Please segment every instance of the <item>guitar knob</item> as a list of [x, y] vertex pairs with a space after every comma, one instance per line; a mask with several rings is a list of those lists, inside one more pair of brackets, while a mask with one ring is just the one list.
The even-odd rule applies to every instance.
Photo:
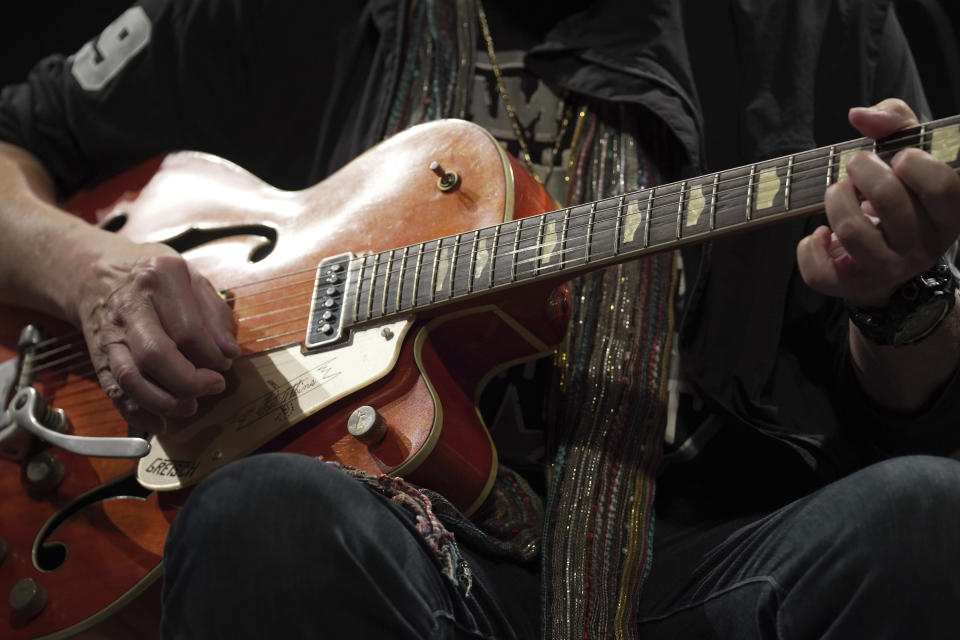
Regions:
[[29, 619], [33, 618], [41, 612], [47, 603], [47, 594], [44, 588], [39, 585], [31, 578], [23, 578], [16, 583], [11, 590], [9, 597], [9, 603], [14, 611]]
[[65, 475], [65, 469], [63, 464], [58, 458], [47, 452], [41, 452], [31, 458], [26, 467], [26, 474], [27, 480], [31, 486], [44, 491], [56, 488], [62, 481]]
[[373, 407], [367, 406], [362, 406], [355, 410], [350, 416], [348, 420], [348, 430], [350, 434], [362, 442], [370, 446], [377, 444], [385, 437], [387, 430], [385, 423], [382, 417]]

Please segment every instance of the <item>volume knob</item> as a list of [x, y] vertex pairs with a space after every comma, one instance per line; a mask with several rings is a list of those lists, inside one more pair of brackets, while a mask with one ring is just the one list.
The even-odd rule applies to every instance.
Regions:
[[47, 603], [47, 592], [31, 578], [23, 578], [17, 582], [11, 590], [9, 597], [9, 603], [13, 610], [29, 619], [33, 618], [41, 612]]
[[368, 445], [373, 445], [378, 443], [383, 439], [386, 434], [387, 430], [385, 423], [382, 417], [373, 407], [367, 406], [361, 406], [352, 413], [348, 420], [348, 430], [350, 434], [362, 442]]
[[41, 490], [51, 490], [57, 487], [62, 481], [65, 475], [65, 469], [63, 464], [58, 458], [47, 452], [41, 452], [31, 458], [26, 466], [26, 478], [31, 485]]

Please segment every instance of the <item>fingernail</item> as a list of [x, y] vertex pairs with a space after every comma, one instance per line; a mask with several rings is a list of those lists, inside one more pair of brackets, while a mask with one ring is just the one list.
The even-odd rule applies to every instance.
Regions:
[[226, 387], [226, 380], [221, 376], [218, 380], [210, 383], [207, 388], [207, 395], [214, 395], [222, 393]]
[[233, 334], [229, 332], [224, 332], [224, 338], [223, 343], [225, 347], [224, 355], [232, 359], [238, 357], [243, 353]]

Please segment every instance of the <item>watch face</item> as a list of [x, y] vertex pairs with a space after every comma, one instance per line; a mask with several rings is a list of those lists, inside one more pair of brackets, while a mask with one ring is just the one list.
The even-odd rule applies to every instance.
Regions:
[[938, 326], [939, 322], [951, 306], [945, 298], [936, 298], [914, 310], [904, 321], [893, 342], [900, 345], [909, 344], [924, 337]]

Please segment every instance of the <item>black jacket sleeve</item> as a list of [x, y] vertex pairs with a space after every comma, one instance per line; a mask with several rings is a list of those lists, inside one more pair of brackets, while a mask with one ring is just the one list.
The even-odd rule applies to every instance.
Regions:
[[320, 119], [335, 70], [351, 62], [339, 59], [338, 35], [346, 25], [356, 24], [364, 3], [308, 3], [278, 0], [141, 0], [71, 57], [51, 56], [36, 64], [25, 83], [5, 88], [0, 95], [0, 139], [22, 146], [38, 156], [51, 173], [63, 195], [154, 155], [177, 149], [200, 149], [232, 160], [280, 187], [303, 187], [312, 162]]

